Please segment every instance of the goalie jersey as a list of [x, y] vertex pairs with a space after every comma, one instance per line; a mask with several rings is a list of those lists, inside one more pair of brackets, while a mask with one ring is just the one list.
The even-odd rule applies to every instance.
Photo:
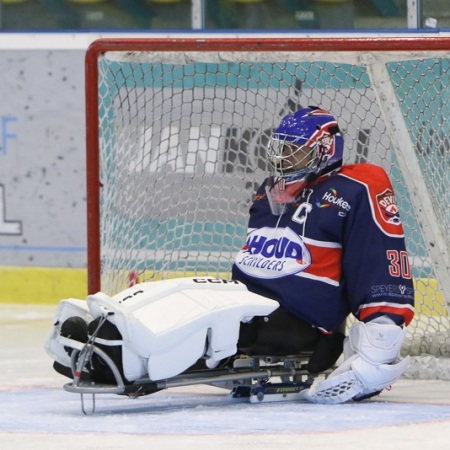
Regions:
[[382, 168], [369, 164], [344, 165], [340, 172], [321, 178], [302, 192], [301, 197], [287, 206], [285, 212], [279, 216], [272, 214], [265, 190], [267, 180], [259, 187], [250, 211], [249, 226], [245, 245], [237, 255], [233, 268], [233, 279], [243, 282], [249, 290], [278, 301], [280, 305], [324, 332], [334, 332], [351, 312], [360, 321], [369, 321], [381, 315], [387, 315], [398, 324], [409, 324], [414, 314], [414, 293], [411, 270], [405, 246], [403, 229], [392, 186], [386, 173]]

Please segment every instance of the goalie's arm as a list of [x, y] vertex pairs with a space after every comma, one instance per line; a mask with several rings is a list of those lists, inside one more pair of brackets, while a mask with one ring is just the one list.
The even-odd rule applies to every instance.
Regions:
[[[344, 253], [342, 262], [343, 276], [345, 280], [347, 297], [351, 310], [357, 319], [368, 322], [378, 317], [387, 315], [398, 325], [409, 324], [414, 315], [414, 290], [410, 265], [405, 246], [403, 227], [395, 203], [393, 188], [386, 173], [382, 168], [370, 165], [356, 165], [349, 173], [355, 184], [353, 188], [356, 196], [352, 208], [349, 212], [343, 238]], [[381, 206], [387, 202], [386, 197], [388, 193], [391, 210], [387, 211]]]

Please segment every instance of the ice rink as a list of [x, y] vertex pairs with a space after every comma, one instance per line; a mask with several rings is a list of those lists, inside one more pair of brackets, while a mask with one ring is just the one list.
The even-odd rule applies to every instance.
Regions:
[[[316, 405], [297, 402], [252, 404], [246, 403], [234, 403], [228, 399], [225, 390], [206, 386], [173, 389], [134, 400], [112, 395], [96, 396], [96, 414], [86, 416], [81, 412], [79, 395], [65, 392], [62, 387], [68, 380], [53, 371], [51, 359], [45, 353], [43, 345], [50, 328], [56, 306], [0, 305], [0, 449], [41, 450], [127, 449], [135, 448], [191, 450], [206, 449], [279, 449], [283, 448], [308, 449], [405, 449], [409, 450], [435, 448], [450, 449], [450, 382], [402, 380], [375, 400], [341, 405]], [[87, 407], [92, 403], [90, 397], [86, 397]]]

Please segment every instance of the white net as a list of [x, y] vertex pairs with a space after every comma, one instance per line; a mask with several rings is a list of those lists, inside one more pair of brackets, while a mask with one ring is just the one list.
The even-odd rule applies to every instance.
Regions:
[[244, 242], [249, 207], [256, 188], [267, 174], [266, 149], [271, 131], [284, 115], [302, 106], [317, 105], [329, 110], [337, 117], [345, 139], [346, 162], [373, 162], [387, 169], [393, 183], [405, 228], [407, 247], [411, 260], [416, 292], [416, 317], [410, 327], [404, 353], [416, 355], [450, 356], [450, 338], [448, 312], [444, 292], [448, 292], [448, 248], [450, 223], [449, 202], [449, 131], [450, 59], [443, 54], [427, 52], [404, 53], [387, 50], [383, 53], [337, 52], [132, 52], [107, 51], [98, 58], [98, 89], [100, 140], [101, 218], [101, 287], [104, 292], [116, 293], [136, 278], [140, 281], [206, 274], [228, 278], [234, 257]]

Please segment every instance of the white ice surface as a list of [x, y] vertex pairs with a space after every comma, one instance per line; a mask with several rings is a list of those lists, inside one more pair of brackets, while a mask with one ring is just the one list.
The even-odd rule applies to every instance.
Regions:
[[[96, 414], [87, 416], [83, 415], [80, 408], [80, 396], [63, 391], [62, 385], [69, 380], [53, 372], [51, 359], [44, 353], [43, 344], [50, 328], [55, 307], [0, 305], [0, 449], [68, 450], [133, 449], [139, 448], [188, 450], [209, 449], [280, 449], [286, 447], [297, 449], [422, 449], [435, 448], [450, 449], [450, 382], [401, 380], [375, 400], [341, 405], [317, 405], [293, 402], [251, 405], [247, 403], [232, 403], [224, 390], [207, 386], [177, 388], [132, 400], [125, 397], [110, 395], [96, 396]], [[86, 397], [88, 408], [92, 399]]]

